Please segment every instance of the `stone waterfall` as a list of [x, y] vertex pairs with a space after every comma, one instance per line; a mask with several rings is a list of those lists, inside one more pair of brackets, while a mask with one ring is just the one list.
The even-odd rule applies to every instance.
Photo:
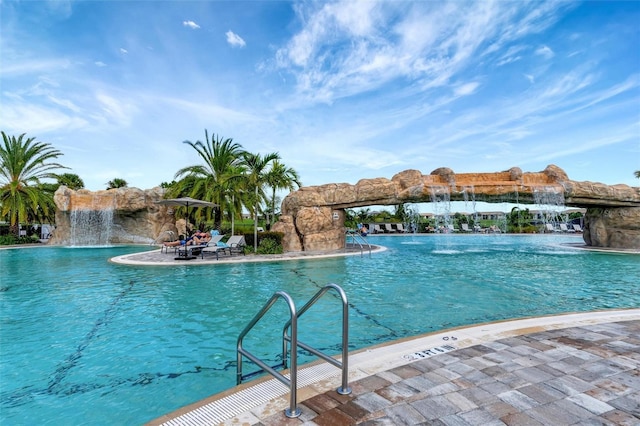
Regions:
[[104, 246], [110, 244], [113, 227], [113, 222], [114, 210], [112, 206], [100, 209], [81, 209], [70, 211], [70, 221], [71, 229], [69, 241], [71, 246]]
[[48, 244], [76, 246], [100, 246], [116, 244], [147, 244], [173, 239], [177, 234], [172, 208], [155, 204], [164, 197], [164, 190], [158, 187], [148, 190], [141, 190], [137, 188], [122, 188], [99, 191], [80, 190], [74, 191], [62, 185], [53, 196], [56, 207], [56, 228]]

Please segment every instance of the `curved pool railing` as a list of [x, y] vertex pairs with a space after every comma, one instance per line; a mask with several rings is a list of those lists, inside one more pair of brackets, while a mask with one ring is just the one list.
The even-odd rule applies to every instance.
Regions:
[[[365, 248], [369, 250], [369, 255], [371, 256], [372, 249], [369, 243], [361, 234], [356, 231], [348, 230], [345, 235], [345, 248], [349, 246], [349, 243], [353, 246], [358, 246], [361, 252], [361, 256], [363, 256]], [[351, 243], [348, 242], [351, 238]]]
[[[348, 303], [346, 295], [342, 289], [335, 284], [329, 284], [316, 293], [303, 307], [298, 313], [293, 300], [286, 292], [280, 291], [275, 293], [244, 329], [239, 336], [237, 342], [237, 384], [250, 377], [263, 372], [267, 372], [290, 389], [290, 407], [285, 410], [285, 415], [290, 418], [300, 417], [301, 412], [297, 405], [297, 348], [299, 347], [315, 355], [342, 370], [342, 386], [337, 389], [338, 394], [350, 394], [351, 390], [348, 385]], [[342, 362], [337, 360], [314, 348], [298, 340], [298, 318], [326, 293], [332, 289], [338, 292], [342, 302]], [[280, 297], [286, 302], [289, 309], [290, 317], [283, 329], [282, 363], [272, 366], [268, 365], [256, 356], [243, 347], [243, 340], [250, 331], [271, 308], [277, 302]], [[260, 370], [243, 375], [243, 355], [260, 367]], [[287, 352], [290, 352], [290, 359], [289, 378], [276, 370], [278, 368], [287, 368]], [[290, 336], [288, 332], [290, 328]]]

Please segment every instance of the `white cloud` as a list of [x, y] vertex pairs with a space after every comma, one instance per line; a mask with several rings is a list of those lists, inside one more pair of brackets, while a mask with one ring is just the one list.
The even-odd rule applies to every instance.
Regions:
[[200, 26], [193, 21], [189, 20], [187, 21], [183, 21], [183, 26], [185, 26], [195, 30], [200, 28]]
[[526, 79], [532, 84], [535, 82], [535, 79], [533, 75], [529, 74], [523, 74]]
[[128, 52], [126, 49], [122, 48], [119, 49], [120, 53], [125, 54], [129, 53]]
[[[74, 131], [88, 127], [88, 122], [84, 119], [74, 114], [70, 115], [54, 108], [50, 108], [26, 103], [5, 103], [0, 108], [0, 114], [3, 118], [3, 125], [6, 131], [18, 133], [29, 132], [29, 134], [39, 134], [51, 131], [58, 131], [62, 129], [66, 131]], [[33, 121], [33, 117], [39, 118]]]
[[464, 96], [473, 94], [476, 90], [480, 83], [476, 82], [471, 82], [469, 83], [464, 84], [457, 86], [454, 90], [454, 92], [456, 96]]
[[[412, 2], [401, 7], [395, 2], [339, 2], [335, 3], [311, 3], [295, 8], [303, 27], [276, 54], [277, 67], [293, 74], [296, 80], [298, 96], [310, 103], [318, 102], [332, 104], [335, 100], [377, 90], [384, 90], [385, 85], [397, 82], [414, 81], [411, 89], [415, 95], [449, 85], [451, 80], [463, 73], [479, 56], [496, 55], [503, 47], [515, 42], [520, 44], [509, 47], [496, 59], [490, 58], [491, 62], [501, 65], [521, 60], [521, 52], [528, 46], [520, 40], [532, 33], [542, 31], [557, 20], [558, 11], [565, 7], [552, 2], [532, 8], [519, 6], [511, 2], [473, 2], [469, 4], [457, 2]], [[453, 90], [475, 90], [476, 87], [468, 86]], [[548, 55], [553, 53], [548, 47], [540, 53]]]
[[536, 55], [542, 56], [547, 59], [550, 59], [555, 56], [555, 54], [552, 50], [552, 49], [545, 45], [538, 48], [535, 52]]
[[99, 67], [105, 67], [107, 66], [106, 63], [105, 63], [101, 61], [97, 61], [93, 63], [95, 64], [95, 65]]
[[119, 126], [127, 126], [130, 124], [137, 109], [132, 102], [121, 96], [117, 97], [109, 95], [105, 93], [96, 93], [96, 109], [99, 109], [101, 113], [94, 118], [100, 121], [112, 123]]
[[229, 30], [225, 33], [227, 41], [229, 44], [235, 47], [245, 47], [246, 43], [241, 37]]
[[522, 57], [518, 54], [526, 48], [522, 45], [515, 45], [517, 46], [512, 46], [498, 59], [497, 65], [500, 66], [519, 61]]

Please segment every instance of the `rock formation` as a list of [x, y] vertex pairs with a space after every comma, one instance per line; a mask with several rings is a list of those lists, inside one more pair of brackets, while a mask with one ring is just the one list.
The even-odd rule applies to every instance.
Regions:
[[[57, 207], [56, 214], [56, 227], [49, 244], [76, 245], [91, 245], [93, 240], [85, 235], [107, 234], [106, 240], [95, 239], [103, 244], [136, 243], [150, 243], [157, 241], [173, 240], [177, 233], [173, 211], [170, 207], [154, 204], [163, 198], [164, 190], [158, 187], [148, 190], [141, 190], [137, 188], [122, 188], [98, 191], [81, 190], [75, 191], [61, 185], [54, 195], [54, 201]], [[74, 223], [78, 217], [83, 217], [86, 223], [80, 226]], [[104, 217], [104, 212], [109, 212], [107, 224], [104, 220], [97, 220], [93, 218]], [[82, 240], [78, 237], [79, 227], [90, 228], [81, 230], [85, 236]]]
[[403, 203], [430, 202], [434, 195], [447, 193], [451, 201], [463, 201], [469, 192], [473, 192], [476, 201], [499, 202], [535, 203], [540, 194], [554, 194], [567, 205], [587, 208], [584, 238], [586, 244], [597, 247], [631, 248], [640, 249], [640, 188], [623, 185], [608, 186], [600, 183], [571, 181], [561, 168], [551, 165], [541, 172], [523, 172], [518, 168], [496, 173], [467, 173], [457, 174], [449, 168], [438, 168], [427, 176], [416, 170], [407, 170], [397, 174], [390, 180], [385, 178], [363, 179], [355, 184], [337, 183], [302, 188], [289, 194], [283, 201], [281, 220], [273, 225], [272, 230], [285, 233], [283, 243], [285, 251], [324, 251], [344, 248], [344, 209], [373, 205], [394, 205]]

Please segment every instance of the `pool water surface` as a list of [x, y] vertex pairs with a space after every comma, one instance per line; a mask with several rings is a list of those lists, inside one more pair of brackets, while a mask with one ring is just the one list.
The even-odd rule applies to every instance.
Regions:
[[[110, 257], [143, 250], [149, 247], [76, 248], [49, 248], [0, 250], [0, 418], [3, 424], [140, 424], [235, 385], [235, 345], [239, 333], [275, 291], [288, 291], [299, 308], [328, 282], [342, 286], [350, 301], [350, 350], [453, 327], [503, 319], [640, 306], [640, 256], [579, 251], [564, 244], [580, 242], [580, 237], [557, 235], [426, 235], [399, 237], [367, 237], [372, 243], [387, 246], [387, 251], [364, 256], [293, 260], [269, 263], [245, 263], [163, 267], [119, 265], [108, 262]], [[299, 320], [299, 339], [332, 354], [339, 354], [341, 306], [336, 297], [324, 297]], [[280, 350], [282, 326], [289, 316], [284, 302], [271, 311], [245, 340], [245, 347], [275, 363]], [[301, 355], [300, 362], [314, 359]]]

